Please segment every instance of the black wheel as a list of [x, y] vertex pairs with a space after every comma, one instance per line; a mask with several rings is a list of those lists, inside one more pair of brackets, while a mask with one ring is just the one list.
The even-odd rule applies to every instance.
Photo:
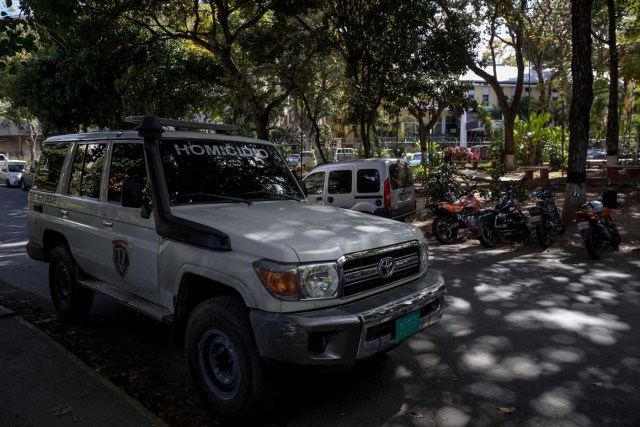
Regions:
[[7, 178], [5, 183], [7, 188], [8, 188], [12, 187], [11, 182], [10, 184], [9, 178], [8, 180]]
[[59, 245], [51, 252], [49, 267], [49, 284], [53, 305], [63, 319], [71, 321], [81, 320], [87, 317], [91, 311], [93, 300], [93, 292], [79, 285], [77, 281], [76, 268], [76, 264], [66, 245]]
[[23, 179], [21, 179], [20, 184], [21, 188], [23, 191], [27, 191], [28, 189], [28, 188], [25, 183]]
[[260, 413], [263, 407], [264, 398], [268, 396], [266, 390], [266, 372], [256, 346], [247, 309], [240, 298], [232, 296], [222, 296], [201, 302], [193, 311], [189, 318], [185, 338], [185, 348], [188, 365], [197, 390], [205, 403], [215, 412], [223, 416], [238, 420], [249, 416], [253, 417]]
[[602, 251], [602, 242], [603, 244], [602, 236], [598, 233], [594, 233], [592, 229], [588, 229], [581, 233], [586, 249], [590, 257], [595, 260], [600, 259]]
[[541, 220], [536, 226], [536, 235], [538, 240], [543, 247], [546, 248], [551, 244], [551, 238], [550, 229], [551, 225], [550, 222], [550, 218], [546, 216], [542, 216]]
[[457, 222], [454, 218], [446, 216], [439, 216], [432, 222], [432, 231], [437, 240], [441, 243], [446, 244], [451, 244], [456, 240], [457, 236], [457, 228], [454, 228]]
[[479, 238], [480, 242], [484, 247], [489, 248], [493, 248], [498, 240], [498, 236], [496, 231], [493, 225], [493, 221], [489, 220], [484, 220], [480, 222]]

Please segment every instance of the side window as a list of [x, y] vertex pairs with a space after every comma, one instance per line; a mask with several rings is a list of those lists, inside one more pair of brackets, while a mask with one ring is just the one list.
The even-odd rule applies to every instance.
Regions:
[[376, 169], [362, 169], [357, 171], [357, 193], [376, 193], [380, 192], [380, 172]]
[[99, 199], [101, 178], [104, 165], [104, 157], [106, 144], [78, 144], [73, 162], [72, 172], [69, 184], [68, 194], [73, 195], [92, 198]]
[[391, 186], [392, 189], [405, 188], [405, 187], [413, 185], [413, 180], [411, 171], [409, 167], [406, 163], [397, 162], [389, 165], [389, 171]]
[[40, 163], [39, 161], [33, 188], [51, 192], [55, 192], [57, 188], [63, 165], [69, 145], [68, 143], [64, 143], [60, 144], [45, 144], [43, 150]]
[[325, 177], [325, 172], [320, 172], [309, 175], [304, 181], [307, 192], [307, 195], [319, 195], [323, 194]]
[[122, 190], [124, 182], [128, 180], [138, 180], [141, 184], [141, 188], [146, 188], [147, 177], [143, 149], [142, 143], [115, 143], [113, 146], [113, 151], [109, 173], [108, 195], [106, 200], [120, 203], [122, 196]]
[[337, 170], [329, 172], [328, 189], [328, 194], [348, 194], [352, 192], [352, 170]]

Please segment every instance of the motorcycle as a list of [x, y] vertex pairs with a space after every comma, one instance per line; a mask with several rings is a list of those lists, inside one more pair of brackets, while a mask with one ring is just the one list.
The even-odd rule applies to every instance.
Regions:
[[506, 235], [519, 235], [528, 238], [531, 234], [527, 219], [511, 194], [513, 189], [517, 184], [509, 184], [506, 191], [501, 197], [495, 208], [488, 210], [480, 215], [479, 220], [479, 229], [478, 233], [479, 239], [482, 245], [488, 248], [494, 247], [497, 241]]
[[602, 201], [593, 200], [588, 201], [580, 206], [576, 214], [576, 219], [578, 230], [585, 245], [587, 252], [592, 259], [599, 259], [601, 256], [603, 243], [607, 240], [616, 250], [621, 243], [621, 239], [618, 228], [611, 215], [611, 210], [618, 208], [625, 204], [625, 199], [618, 196], [617, 192], [608, 188], [611, 182], [607, 182], [607, 187], [602, 194]]
[[432, 231], [437, 240], [444, 244], [450, 244], [454, 242], [458, 235], [458, 230], [469, 228], [475, 231], [477, 228], [477, 215], [482, 209], [481, 202], [474, 195], [478, 184], [474, 184], [464, 193], [460, 197], [456, 199], [453, 194], [448, 193], [446, 201], [434, 203], [430, 205], [433, 213], [436, 217], [432, 224]]
[[553, 191], [558, 188], [555, 185], [547, 189], [536, 189], [531, 193], [532, 197], [539, 199], [534, 207], [529, 208], [530, 223], [535, 229], [537, 238], [543, 247], [548, 247], [551, 242], [551, 230], [560, 234], [564, 233], [566, 229], [560, 213], [555, 203]]

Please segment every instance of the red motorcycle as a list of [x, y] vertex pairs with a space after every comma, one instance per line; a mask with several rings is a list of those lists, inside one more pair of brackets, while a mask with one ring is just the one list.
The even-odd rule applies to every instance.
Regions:
[[473, 195], [477, 188], [477, 184], [474, 184], [464, 193], [457, 199], [450, 193], [447, 201], [439, 202], [431, 204], [430, 207], [436, 216], [432, 224], [432, 231], [437, 240], [444, 244], [450, 244], [454, 242], [458, 235], [458, 230], [468, 228], [476, 232], [478, 222], [477, 217], [482, 209], [481, 202]]
[[599, 259], [602, 252], [602, 246], [605, 241], [609, 242], [616, 249], [621, 244], [621, 239], [618, 228], [611, 215], [611, 210], [622, 206], [626, 201], [622, 198], [618, 196], [616, 191], [606, 188], [602, 195], [602, 201], [591, 200], [580, 206], [576, 214], [577, 225], [586, 249], [589, 255], [593, 259]]

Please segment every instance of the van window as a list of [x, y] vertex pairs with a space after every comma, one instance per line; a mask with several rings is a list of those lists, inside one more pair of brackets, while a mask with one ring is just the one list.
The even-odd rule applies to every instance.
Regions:
[[397, 162], [389, 165], [389, 169], [391, 188], [393, 189], [404, 188], [413, 185], [413, 180], [410, 168], [405, 162]]
[[348, 194], [352, 192], [352, 170], [338, 170], [329, 172], [328, 191], [329, 194]]
[[34, 185], [34, 189], [38, 189], [51, 192], [56, 191], [63, 165], [69, 145], [66, 143], [60, 143], [58, 144], [44, 144], [42, 155], [42, 159], [39, 163]]
[[357, 171], [357, 193], [376, 193], [380, 192], [380, 174], [379, 170], [375, 169], [362, 169]]
[[325, 172], [317, 172], [319, 173], [310, 174], [304, 181], [308, 196], [309, 195], [319, 195], [323, 194], [323, 190], [325, 178]]
[[106, 144], [80, 144], [77, 148], [73, 164], [72, 173], [69, 184], [68, 194], [73, 195], [87, 197], [96, 199], [99, 198], [101, 178], [104, 164], [104, 156]]

